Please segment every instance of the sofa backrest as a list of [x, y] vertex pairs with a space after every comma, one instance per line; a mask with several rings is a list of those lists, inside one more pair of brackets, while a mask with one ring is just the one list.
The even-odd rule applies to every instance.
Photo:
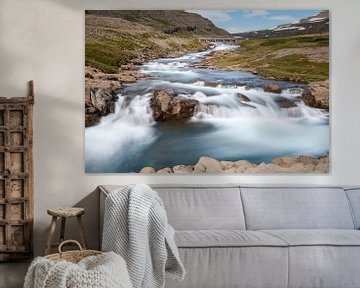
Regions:
[[353, 219], [350, 204], [345, 191], [341, 188], [316, 188], [308, 187], [296, 188], [274, 187], [241, 187], [241, 196], [243, 204], [247, 230], [279, 229], [354, 229], [355, 225]]
[[[259, 187], [240, 186], [233, 185], [227, 186], [205, 185], [172, 185], [168, 186], [158, 185], [151, 185], [159, 194], [163, 201], [169, 222], [177, 230], [232, 230], [293, 229], [360, 229], [360, 188], [345, 190], [339, 187]], [[107, 194], [120, 186], [100, 186]]]
[[154, 186], [153, 189], [156, 190], [163, 201], [165, 209], [167, 213], [169, 223], [177, 230], [242, 230], [246, 229], [239, 187], [193, 186], [181, 187], [158, 187]]

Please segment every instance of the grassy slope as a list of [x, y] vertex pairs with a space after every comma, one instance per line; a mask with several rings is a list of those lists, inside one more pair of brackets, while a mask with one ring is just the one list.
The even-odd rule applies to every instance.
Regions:
[[[107, 73], [115, 73], [121, 65], [129, 63], [133, 59], [138, 58], [140, 54], [149, 57], [161, 57], [199, 50], [206, 46], [198, 41], [196, 37], [210, 35], [224, 35], [228, 33], [214, 26], [206, 20], [196, 15], [180, 11], [169, 12], [159, 11], [94, 11], [93, 14], [86, 13], [86, 36], [85, 55], [86, 65], [98, 68]], [[191, 21], [197, 25], [193, 25], [186, 26], [186, 23]], [[177, 24], [176, 19], [182, 19], [183, 22]]]
[[264, 77], [270, 77], [281, 80], [287, 80], [305, 83], [328, 79], [329, 75], [329, 64], [328, 60], [323, 62], [313, 61], [309, 59], [306, 55], [300, 53], [298, 54], [294, 53], [280, 57], [274, 57], [274, 53], [282, 49], [292, 48], [323, 47], [329, 45], [329, 39], [328, 35], [310, 35], [308, 36], [299, 36], [269, 39], [245, 40], [241, 42], [241, 48], [233, 52], [225, 52], [216, 54], [209, 60], [210, 64], [217, 67], [237, 69], [254, 70]]
[[170, 34], [178, 32], [189, 32], [204, 36], [206, 35], [211, 36], [229, 36], [228, 32], [215, 26], [211, 21], [197, 14], [192, 13], [180, 10], [91, 10], [86, 12], [87, 15], [94, 15], [112, 18], [120, 18], [130, 22], [140, 24], [154, 28], [155, 30]]

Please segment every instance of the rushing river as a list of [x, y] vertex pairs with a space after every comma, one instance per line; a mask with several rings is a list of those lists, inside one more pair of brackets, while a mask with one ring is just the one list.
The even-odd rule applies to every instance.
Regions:
[[[165, 58], [150, 61], [139, 68], [147, 77], [125, 87], [119, 95], [115, 113], [103, 117], [99, 125], [85, 129], [85, 154], [86, 172], [138, 172], [143, 166], [150, 166], [158, 169], [182, 164], [186, 165], [195, 164], [201, 156], [207, 156], [221, 160], [229, 160], [233, 161], [243, 159], [256, 163], [267, 162], [278, 156], [295, 156], [300, 155], [319, 156], [329, 151], [329, 116], [327, 112], [306, 106], [303, 101], [298, 98], [302, 91], [302, 85], [291, 83], [268, 80], [247, 72], [215, 70], [201, 68], [201, 60], [214, 50], [233, 49], [234, 46], [220, 44], [204, 52], [188, 54], [177, 58]], [[193, 117], [189, 121], [182, 123], [158, 123], [153, 120], [149, 102], [154, 89], [172, 88], [189, 97], [196, 99], [200, 102]], [[262, 88], [265, 84], [275, 82], [283, 88], [282, 94], [266, 93]], [[246, 95], [251, 100], [250, 102], [239, 100], [239, 93]]]

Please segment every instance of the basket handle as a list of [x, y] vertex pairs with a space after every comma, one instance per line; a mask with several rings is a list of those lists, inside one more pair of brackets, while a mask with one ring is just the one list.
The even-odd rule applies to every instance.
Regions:
[[83, 248], [79, 242], [75, 240], [66, 240], [62, 242], [61, 242], [58, 248], [58, 251], [60, 255], [61, 256], [63, 252], [62, 249], [62, 247], [66, 244], [71, 243], [77, 245], [81, 253], [83, 250]]

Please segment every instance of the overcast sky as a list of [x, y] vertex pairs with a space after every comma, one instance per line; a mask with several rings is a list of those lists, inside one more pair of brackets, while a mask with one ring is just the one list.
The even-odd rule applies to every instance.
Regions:
[[321, 10], [191, 10], [187, 12], [197, 13], [209, 19], [217, 26], [226, 30], [231, 33], [259, 30], [270, 28], [273, 28], [280, 24], [284, 24], [296, 22], [303, 18], [317, 14]]

